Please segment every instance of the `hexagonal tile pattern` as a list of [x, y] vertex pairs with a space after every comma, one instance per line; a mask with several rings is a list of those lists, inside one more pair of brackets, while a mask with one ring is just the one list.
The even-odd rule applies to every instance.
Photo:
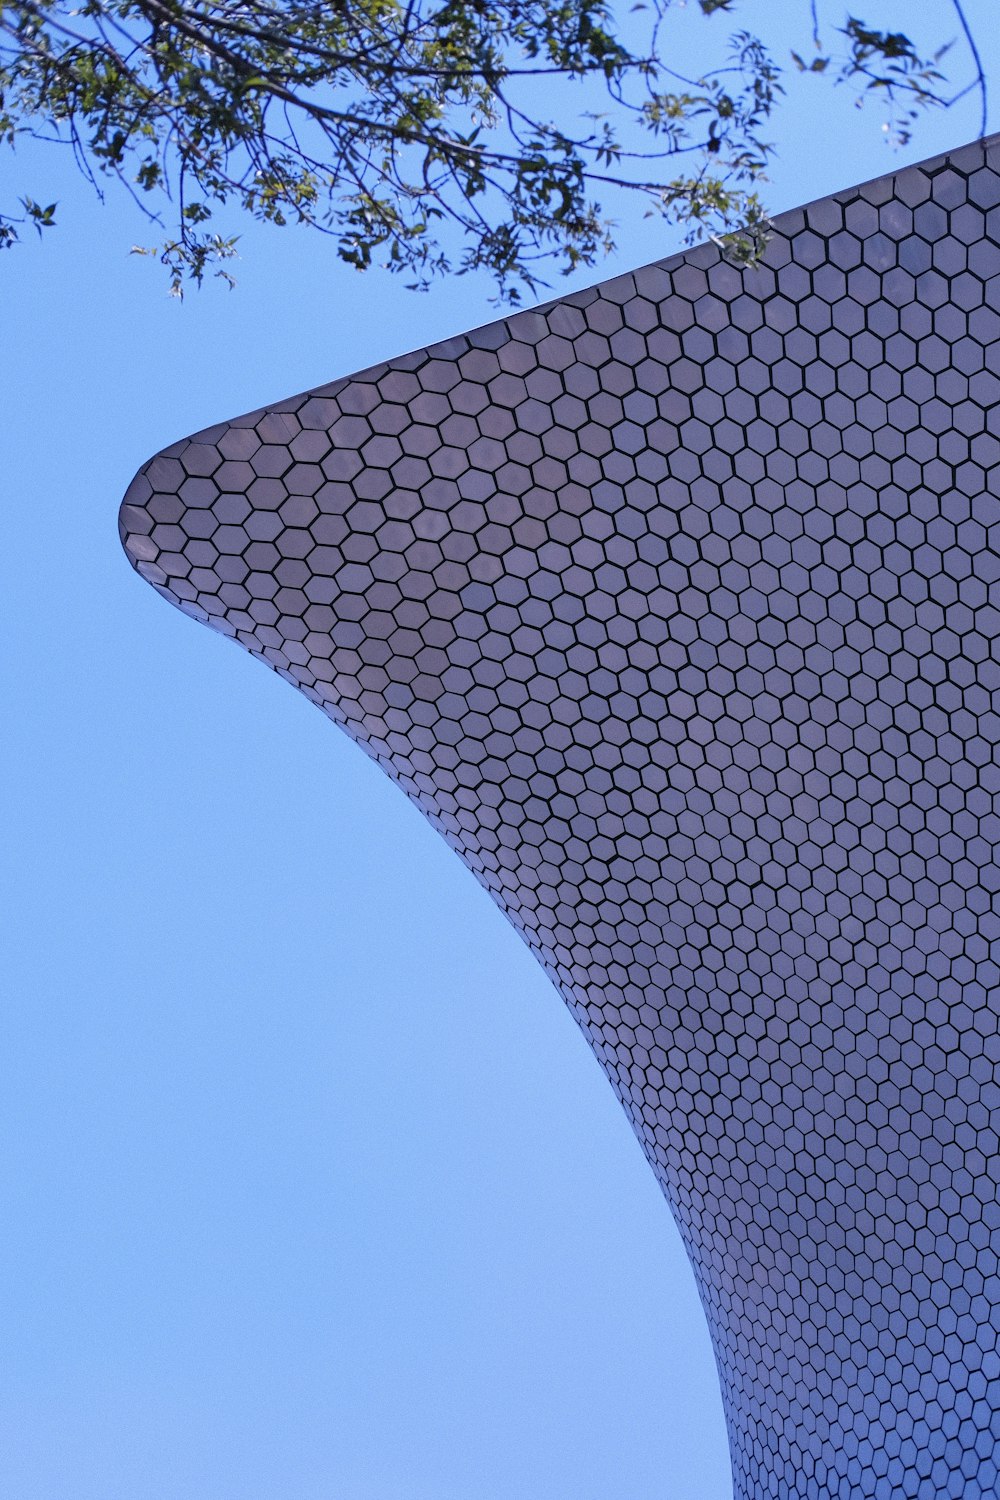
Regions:
[[551, 975], [605, 1067], [668, 1199], [692, 1259], [718, 1358], [739, 1500], [884, 1500], [995, 1496], [1000, 1455], [1000, 439], [1000, 137], [783, 215], [760, 268], [740, 269], [709, 245], [220, 425], [167, 449], [140, 470], [121, 508], [123, 543], [135, 567], [169, 600], [259, 656], [321, 707], [404, 788], [494, 897]]

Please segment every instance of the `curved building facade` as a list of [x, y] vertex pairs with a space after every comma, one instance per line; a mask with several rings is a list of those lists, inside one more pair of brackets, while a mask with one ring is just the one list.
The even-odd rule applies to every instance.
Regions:
[[138, 571], [169, 600], [255, 653], [314, 701], [402, 786], [494, 897], [552, 977], [604, 1066], [668, 1199], [694, 1267], [720, 1369], [737, 1500], [968, 1500], [997, 1494], [1000, 1422], [1000, 138], [993, 138], [780, 217], [760, 268], [737, 268], [711, 244], [209, 429], [162, 452], [139, 472], [121, 508], [124, 547]]

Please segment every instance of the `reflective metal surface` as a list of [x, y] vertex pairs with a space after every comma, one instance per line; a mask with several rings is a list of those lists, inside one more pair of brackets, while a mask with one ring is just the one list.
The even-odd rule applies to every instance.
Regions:
[[711, 245], [207, 430], [152, 459], [132, 484], [121, 512], [124, 546], [137, 569], [170, 600], [260, 656], [317, 703], [401, 784], [486, 886], [546, 967], [593, 1045], [662, 1184], [694, 1264], [719, 1363], [738, 1500], [994, 1496], [1000, 1431], [1000, 867], [1000, 432], [1000, 143], [994, 138], [781, 217], [761, 270], [737, 270]]

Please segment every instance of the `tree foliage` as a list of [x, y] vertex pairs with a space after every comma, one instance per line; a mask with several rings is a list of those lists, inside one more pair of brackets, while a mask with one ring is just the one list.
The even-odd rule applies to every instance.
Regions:
[[[176, 291], [211, 272], [225, 276], [237, 241], [219, 221], [233, 208], [272, 225], [307, 224], [333, 237], [340, 258], [362, 270], [377, 261], [423, 285], [436, 274], [486, 267], [509, 302], [538, 284], [546, 262], [566, 272], [593, 263], [612, 240], [600, 196], [626, 188], [651, 211], [685, 226], [690, 241], [706, 233], [726, 238], [731, 255], [752, 259], [767, 228], [759, 191], [770, 155], [767, 127], [783, 93], [781, 65], [752, 31], [728, 34], [719, 66], [688, 77], [669, 67], [670, 0], [639, 2], [620, 25], [606, 0], [82, 0], [0, 0], [0, 143], [13, 149], [24, 137], [63, 142], [98, 191], [111, 178], [128, 190], [160, 230], [155, 247]], [[814, 1], [803, 5], [804, 39], [789, 53], [792, 66], [885, 99], [892, 131], [904, 139], [918, 110], [941, 101], [943, 47], [926, 57], [907, 35], [847, 17], [824, 48]], [[0, 204], [0, 246], [11, 246], [27, 225], [43, 233], [55, 224], [57, 207], [24, 194], [17, 203]], [[717, 43], [736, 0], [696, 0]], [[955, 10], [986, 92], [974, 39], [956, 0]]]

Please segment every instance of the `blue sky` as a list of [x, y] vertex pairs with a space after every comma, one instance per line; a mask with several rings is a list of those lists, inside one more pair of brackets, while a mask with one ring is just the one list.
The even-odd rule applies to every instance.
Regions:
[[[617, 1102], [548, 981], [466, 871], [376, 768], [279, 678], [169, 608], [129, 570], [116, 542], [116, 506], [134, 470], [155, 450], [190, 431], [491, 318], [489, 284], [468, 278], [416, 297], [377, 271], [359, 278], [306, 233], [246, 231], [235, 293], [214, 286], [177, 304], [155, 265], [126, 253], [145, 230], [123, 202], [100, 209], [54, 152], [37, 157], [28, 190], [61, 201], [59, 230], [4, 257], [3, 533], [8, 642], [2, 661], [9, 724], [0, 753], [11, 794], [3, 878], [7, 932], [2, 1050], [4, 1360], [0, 1381], [0, 1492], [14, 1500], [523, 1500], [726, 1500], [730, 1479], [713, 1363], [688, 1265], [665, 1206]], [[770, 206], [777, 211], [963, 142], [977, 133], [976, 101], [924, 120], [906, 152], [887, 151], [877, 113], [798, 82], [778, 124]], [[678, 238], [619, 209], [621, 253], [566, 290], [674, 251]], [[947, 5], [909, 5], [904, 24], [940, 37], [953, 28]], [[767, 10], [770, 33], [807, 8], [784, 0]], [[1000, 63], [987, 0], [968, 5]]]

